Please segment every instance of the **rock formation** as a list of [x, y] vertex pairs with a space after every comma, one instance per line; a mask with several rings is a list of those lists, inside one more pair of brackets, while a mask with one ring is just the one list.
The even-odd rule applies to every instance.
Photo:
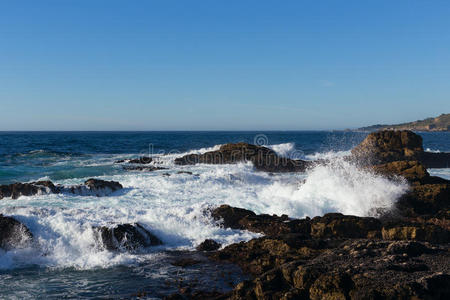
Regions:
[[252, 162], [255, 168], [260, 171], [273, 172], [301, 172], [306, 170], [306, 169], [311, 163], [306, 161], [298, 160], [294, 160], [278, 156], [274, 151], [268, 148], [240, 142], [240, 143], [222, 145], [219, 150], [207, 152], [203, 154], [191, 154], [175, 159], [175, 164], [182, 165], [192, 165], [200, 163], [211, 164], [232, 164], [242, 162]]
[[0, 185], [0, 199], [7, 198], [17, 199], [21, 196], [30, 196], [40, 194], [74, 193], [72, 194], [103, 196], [108, 195], [123, 188], [119, 182], [96, 179], [91, 178], [85, 181], [84, 184], [69, 186], [55, 185], [50, 181], [41, 181], [26, 183], [17, 183], [6, 185]]

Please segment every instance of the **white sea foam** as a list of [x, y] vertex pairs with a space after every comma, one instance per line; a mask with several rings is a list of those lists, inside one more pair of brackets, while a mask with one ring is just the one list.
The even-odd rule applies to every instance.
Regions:
[[[136, 263], [143, 259], [151, 259], [160, 249], [192, 249], [208, 237], [216, 240], [224, 245], [250, 239], [259, 235], [250, 232], [220, 228], [205, 212], [207, 208], [227, 204], [252, 210], [257, 213], [286, 214], [292, 217], [316, 216], [329, 212], [338, 212], [362, 216], [371, 215], [376, 207], [389, 209], [400, 195], [408, 189], [407, 183], [401, 181], [395, 182], [361, 169], [339, 158], [340, 154], [321, 154], [321, 157], [334, 157], [333, 162], [326, 165], [320, 165], [304, 173], [270, 174], [262, 172], [256, 172], [251, 164], [174, 166], [172, 160], [182, 154], [160, 156], [162, 165], [171, 169], [152, 172], [124, 172], [120, 174], [99, 177], [103, 179], [119, 181], [125, 188], [106, 197], [83, 196], [66, 194], [23, 197], [15, 200], [3, 199], [0, 204], [0, 213], [14, 217], [29, 227], [35, 237], [36, 245], [32, 248], [0, 253], [0, 268], [13, 268], [25, 263], [59, 267], [72, 266], [78, 268], [108, 267], [112, 265]], [[139, 222], [163, 241], [165, 246], [150, 249], [144, 254], [118, 253], [101, 250], [95, 240], [91, 227], [100, 225], [111, 226], [115, 224]], [[67, 185], [79, 184], [88, 178], [60, 180], [56, 183]], [[277, 145], [280, 153], [294, 147]], [[177, 174], [179, 170], [189, 171], [194, 174]], [[206, 152], [219, 147], [215, 147], [196, 151]], [[162, 176], [167, 172], [171, 176]]]
[[439, 153], [442, 151], [438, 150], [434, 150], [429, 148], [426, 148], [425, 151], [428, 152], [435, 153]]

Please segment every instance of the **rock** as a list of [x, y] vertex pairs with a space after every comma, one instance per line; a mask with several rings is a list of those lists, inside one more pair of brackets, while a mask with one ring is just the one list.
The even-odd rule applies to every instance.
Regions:
[[383, 226], [382, 231], [382, 238], [386, 240], [406, 240], [425, 241], [435, 243], [446, 243], [450, 242], [450, 232], [446, 230], [439, 226], [432, 224], [394, 224], [392, 225], [387, 225]]
[[102, 242], [103, 246], [108, 250], [129, 250], [133, 251], [140, 248], [152, 246], [161, 245], [162, 241], [155, 236], [138, 223], [134, 224], [121, 224], [111, 228], [103, 226], [93, 228], [98, 235], [98, 239]]
[[311, 220], [311, 236], [315, 238], [366, 238], [369, 234], [372, 236], [377, 236], [377, 232], [380, 232], [381, 228], [381, 222], [375, 218], [367, 217], [360, 217], [344, 215], [339, 213], [330, 213], [320, 217], [316, 217]]
[[375, 172], [380, 173], [389, 177], [396, 176], [401, 176], [405, 178], [410, 181], [415, 181], [422, 180], [430, 176], [425, 167], [418, 161], [394, 161], [396, 162], [391, 162], [374, 166], [372, 167]]
[[243, 226], [238, 222], [247, 216], [253, 216], [257, 215], [253, 212], [245, 209], [232, 207], [228, 205], [222, 205], [214, 210], [210, 213], [215, 220], [222, 221], [223, 226], [227, 228], [238, 229], [244, 229]]
[[445, 211], [450, 209], [450, 183], [446, 183], [428, 184], [423, 184], [413, 185], [408, 193], [407, 193], [400, 198], [396, 204], [396, 207], [406, 216], [411, 216], [431, 214], [435, 214], [441, 210]]
[[247, 230], [268, 235], [274, 235], [290, 233], [299, 233], [309, 237], [310, 231], [309, 219], [301, 220], [289, 220], [287, 215], [280, 216], [263, 214], [257, 215], [253, 212], [245, 209], [232, 207], [227, 205], [222, 205], [212, 211], [211, 215], [216, 220], [222, 222], [223, 226], [227, 228]]
[[16, 183], [8, 185], [0, 185], [0, 199], [7, 197], [10, 197], [15, 200], [21, 196], [30, 196], [40, 194], [45, 194], [70, 193], [82, 195], [92, 195], [101, 196], [108, 195], [123, 188], [119, 182], [96, 179], [91, 178], [81, 185], [65, 186], [59, 185], [55, 185], [50, 181], [42, 181], [26, 183]]
[[0, 213], [0, 248], [6, 250], [10, 250], [16, 248], [24, 248], [29, 247], [32, 241], [33, 236], [29, 229], [24, 225], [18, 221], [11, 217], [4, 216]]
[[400, 131], [385, 130], [371, 133], [357, 146], [352, 151], [352, 155], [360, 160], [369, 161], [376, 164], [404, 160], [417, 160], [423, 152], [422, 141], [421, 137], [411, 131], [406, 130]]
[[124, 165], [123, 168], [124, 170], [133, 171], [147, 171], [149, 172], [161, 170], [165, 170], [168, 168], [153, 166], [140, 166]]
[[98, 195], [105, 194], [109, 194], [118, 190], [122, 189], [123, 187], [119, 182], [113, 181], [107, 181], [98, 179], [94, 179], [93, 178], [86, 180], [84, 184], [90, 191], [97, 194]]
[[340, 299], [345, 300], [349, 298], [349, 293], [353, 286], [353, 282], [351, 278], [348, 274], [344, 273], [336, 273], [332, 274], [324, 274], [319, 277], [314, 283], [311, 287], [309, 291], [310, 299], [315, 300], [330, 299]]
[[240, 143], [222, 145], [219, 150], [207, 152], [203, 154], [191, 154], [175, 159], [175, 164], [182, 165], [192, 165], [200, 163], [213, 164], [232, 164], [249, 161], [252, 162], [255, 168], [260, 171], [273, 172], [304, 172], [311, 164], [310, 162], [299, 160], [294, 160], [278, 156], [274, 151], [268, 148], [240, 142]]
[[0, 199], [8, 197], [15, 199], [19, 198], [21, 196], [30, 196], [38, 194], [55, 193], [57, 192], [57, 188], [53, 184], [51, 181], [37, 181], [39, 182], [21, 183], [17, 183], [6, 185], [0, 185]]
[[384, 130], [376, 132], [370, 133], [361, 143], [352, 150], [352, 158], [363, 164], [382, 164], [395, 161], [418, 161], [427, 168], [448, 168], [450, 165], [450, 153], [436, 153], [424, 152], [422, 144], [422, 138], [418, 135], [408, 130], [395, 131], [393, 130]]
[[221, 244], [211, 239], [206, 239], [206, 240], [199, 245], [198, 245], [196, 249], [199, 251], [214, 251], [220, 248], [221, 246]]

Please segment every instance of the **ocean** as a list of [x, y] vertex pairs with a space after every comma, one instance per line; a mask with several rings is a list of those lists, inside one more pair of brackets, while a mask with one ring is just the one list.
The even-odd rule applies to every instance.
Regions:
[[[342, 158], [368, 134], [363, 132], [319, 131], [272, 132], [0, 132], [0, 184], [41, 180], [49, 180], [62, 185], [79, 184], [92, 177], [120, 182], [125, 188], [106, 197], [80, 196], [71, 194], [41, 195], [0, 200], [0, 213], [15, 218], [26, 225], [33, 233], [36, 244], [27, 249], [0, 250], [0, 293], [2, 298], [133, 298], [138, 292], [145, 291], [149, 299], [158, 299], [177, 291], [182, 281], [209, 290], [227, 291], [246, 277], [236, 266], [214, 263], [197, 256], [193, 249], [205, 239], [213, 239], [225, 246], [232, 243], [249, 240], [260, 235], [251, 232], [220, 228], [204, 211], [223, 204], [249, 209], [257, 213], [287, 214], [291, 217], [312, 217], [330, 212], [339, 212], [361, 216], [373, 215], [376, 208], [390, 208], [408, 188], [407, 182], [400, 180], [393, 181], [359, 168]], [[329, 158], [331, 163], [317, 166], [303, 173], [273, 174], [255, 171], [251, 164], [178, 166], [173, 163], [174, 159], [188, 153], [201, 153], [218, 148], [222, 144], [241, 141], [268, 146], [282, 156], [311, 160]], [[142, 250], [135, 253], [109, 251], [99, 248], [94, 237], [92, 226], [113, 226], [117, 224], [138, 222], [163, 241], [163, 245]], [[420, 132], [426, 151], [450, 152], [450, 132], [436, 133]], [[116, 160], [145, 156], [154, 156], [153, 165], [167, 169], [149, 172], [125, 170]], [[192, 257], [202, 261], [198, 264], [184, 269], [170, 264], [179, 257]], [[430, 174], [450, 179], [450, 169], [429, 169]]]

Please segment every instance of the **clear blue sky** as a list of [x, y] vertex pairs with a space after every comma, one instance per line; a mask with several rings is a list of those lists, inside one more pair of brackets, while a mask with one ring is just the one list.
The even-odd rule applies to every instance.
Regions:
[[341, 1], [279, 1], [213, 0], [197, 1], [29, 0], [0, 1], [0, 130], [279, 130], [340, 129], [378, 123], [394, 123], [414, 120], [450, 112], [450, 1], [380, 1]]

